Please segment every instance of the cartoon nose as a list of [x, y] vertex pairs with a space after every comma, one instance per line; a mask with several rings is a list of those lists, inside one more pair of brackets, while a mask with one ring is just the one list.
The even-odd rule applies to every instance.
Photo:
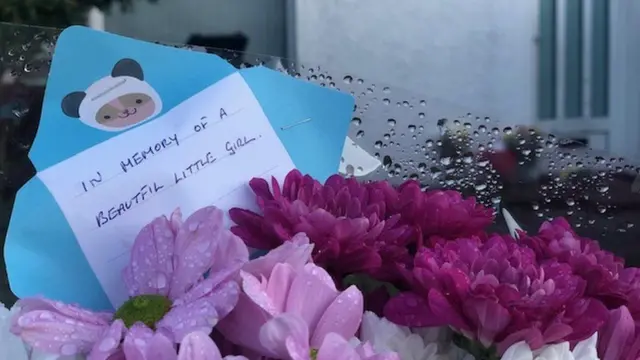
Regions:
[[126, 108], [122, 110], [119, 115], [120, 118], [125, 118], [131, 115], [131, 111], [127, 108]]

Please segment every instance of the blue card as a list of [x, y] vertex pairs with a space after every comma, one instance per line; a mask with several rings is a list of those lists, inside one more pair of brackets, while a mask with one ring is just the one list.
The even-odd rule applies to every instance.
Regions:
[[[122, 301], [119, 280], [126, 252], [141, 224], [170, 210], [180, 198], [185, 215], [208, 201], [225, 208], [250, 200], [243, 187], [251, 176], [259, 175], [280, 177], [293, 167], [322, 180], [337, 171], [354, 104], [352, 96], [304, 82], [263, 67], [238, 70], [215, 55], [177, 49], [126, 38], [81, 27], [71, 27], [64, 31], [58, 40], [46, 89], [41, 122], [29, 156], [38, 172], [17, 194], [4, 250], [11, 289], [19, 298], [40, 295], [94, 309], [111, 309]], [[113, 251], [122, 253], [122, 257], [99, 263]], [[137, 193], [126, 192], [135, 188]]]

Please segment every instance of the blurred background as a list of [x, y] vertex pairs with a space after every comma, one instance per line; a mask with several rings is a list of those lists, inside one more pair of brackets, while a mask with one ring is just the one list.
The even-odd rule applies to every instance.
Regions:
[[513, 123], [534, 125], [540, 129], [578, 140], [588, 146], [631, 158], [640, 157], [640, 128], [638, 99], [640, 95], [640, 81], [628, 81], [640, 72], [640, 52], [636, 36], [640, 20], [640, 2], [631, 0], [406, 0], [402, 1], [386, 0], [367, 1], [349, 0], [120, 0], [73, 1], [65, 0], [3, 0], [0, 4], [1, 21], [60, 27], [83, 22], [93, 27], [136, 38], [172, 43], [187, 43], [285, 57], [303, 64], [320, 64], [341, 69], [357, 69], [360, 77], [421, 93], [491, 115], [495, 119]]
[[[640, 211], [640, 41], [640, 0], [169, 0], [0, 0], [0, 22], [62, 28], [76, 23], [135, 38], [169, 44], [183, 44], [220, 54], [222, 48], [235, 55], [227, 58], [237, 67], [265, 64], [304, 79], [352, 93], [357, 101], [347, 146], [358, 150], [343, 156], [342, 173], [367, 180], [388, 179], [395, 182], [415, 178], [427, 187], [457, 188], [491, 206], [508, 208], [525, 229], [533, 231], [546, 219], [564, 215], [583, 235], [600, 239], [603, 246], [627, 258], [629, 265], [640, 265], [639, 229]], [[50, 57], [58, 30], [0, 24], [0, 196], [0, 240], [4, 237], [15, 193], [34, 173], [26, 156], [37, 127]], [[9, 295], [0, 288], [0, 300]]]

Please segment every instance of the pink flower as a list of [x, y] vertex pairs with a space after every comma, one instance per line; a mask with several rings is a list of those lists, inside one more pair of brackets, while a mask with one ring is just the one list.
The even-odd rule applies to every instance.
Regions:
[[625, 285], [617, 280], [624, 267], [624, 260], [607, 251], [601, 249], [597, 241], [578, 236], [564, 218], [557, 218], [552, 221], [543, 223], [537, 236], [522, 236], [522, 242], [532, 248], [540, 260], [553, 259], [570, 264], [574, 272], [586, 281], [586, 294], [602, 301], [608, 308], [613, 309], [628, 303]]
[[119, 359], [134, 360], [243, 360], [247, 359], [242, 356], [230, 356], [222, 357], [217, 346], [207, 334], [199, 331], [196, 331], [188, 334], [184, 337], [177, 355], [176, 353], [175, 344], [166, 336], [159, 332], [154, 333], [152, 330], [139, 324], [135, 324], [130, 330], [122, 345], [123, 351]]
[[401, 223], [411, 225], [417, 233], [417, 240], [420, 245], [428, 245], [428, 240], [433, 236], [452, 240], [461, 237], [477, 235], [483, 232], [485, 228], [493, 223], [493, 210], [476, 203], [475, 198], [463, 198], [462, 194], [456, 191], [447, 190], [443, 191], [439, 190], [422, 191], [418, 182], [409, 180], [398, 187], [398, 196], [397, 201], [388, 203], [388, 211], [401, 214]]
[[637, 360], [640, 356], [640, 328], [635, 323], [626, 306], [621, 307], [611, 311], [609, 319], [599, 331], [598, 354], [602, 360]]
[[272, 179], [272, 191], [264, 179], [252, 178], [250, 185], [256, 195], [262, 214], [236, 208], [230, 210], [231, 219], [237, 224], [230, 230], [245, 240], [248, 246], [260, 249], [272, 249], [291, 239], [295, 233], [305, 232], [315, 246], [313, 256], [314, 262], [339, 279], [349, 274], [363, 272], [371, 274], [377, 274], [381, 277], [394, 277], [386, 271], [395, 271], [395, 262], [409, 262], [410, 255], [407, 249], [412, 233], [408, 227], [399, 224], [400, 214], [390, 214], [387, 210], [387, 198], [397, 197], [395, 190], [386, 182], [379, 182], [360, 184], [354, 179], [345, 179], [337, 175], [330, 177], [323, 185], [309, 176], [304, 176], [295, 169], [288, 174], [282, 187], [276, 180]]
[[617, 280], [618, 285], [625, 297], [626, 305], [631, 313], [637, 324], [640, 325], [640, 268], [629, 267], [631, 268], [626, 268], [621, 271]]
[[289, 313], [285, 313], [271, 319], [260, 329], [260, 343], [274, 357], [280, 359], [303, 360], [356, 360], [360, 359], [383, 360], [400, 360], [397, 354], [392, 352], [377, 354], [369, 343], [364, 343], [354, 346], [347, 341], [340, 334], [331, 332], [325, 334], [316, 341], [317, 346], [310, 346], [310, 336], [308, 323], [299, 316]]
[[[187, 335], [182, 341], [178, 355], [176, 360], [223, 360], [221, 359], [230, 360], [246, 360], [246, 357], [242, 356], [228, 356], [222, 357], [217, 346], [206, 333], [200, 332], [195, 332]], [[147, 360], [155, 360], [155, 358], [150, 358]]]
[[[90, 353], [89, 359], [106, 359], [138, 344], [164, 340], [154, 337], [158, 332], [169, 339], [172, 344], [181, 342], [185, 335], [194, 331], [210, 332], [217, 322], [232, 310], [238, 300], [239, 288], [233, 278], [248, 259], [248, 250], [241, 240], [223, 228], [222, 212], [214, 207], [206, 207], [195, 212], [183, 224], [179, 210], [173, 213], [170, 219], [159, 217], [141, 230], [133, 245], [130, 264], [123, 273], [131, 298], [114, 313], [95, 313], [78, 307], [44, 299], [24, 299], [20, 301], [21, 310], [13, 320], [12, 331], [34, 347], [52, 353], [66, 355]], [[207, 279], [202, 275], [209, 272]]]
[[[294, 240], [295, 246], [285, 244], [265, 256], [247, 264], [241, 274], [242, 291], [236, 307], [218, 326], [217, 330], [229, 341], [259, 353], [264, 356], [277, 358], [283, 355], [285, 343], [279, 344], [283, 347], [276, 350], [274, 337], [281, 336], [273, 332], [293, 320], [297, 332], [303, 324], [306, 330], [305, 342], [314, 349], [319, 349], [328, 333], [335, 333], [345, 339], [351, 338], [359, 327], [363, 312], [363, 300], [360, 292], [354, 285], [341, 293], [337, 290], [332, 279], [325, 270], [311, 263], [305, 263], [309, 260], [308, 241], [300, 234]], [[296, 338], [297, 344], [303, 344], [301, 338]], [[274, 263], [273, 259], [280, 259], [284, 262]], [[268, 326], [271, 320], [275, 321]]]
[[475, 238], [464, 238], [439, 244], [432, 249], [424, 248], [416, 255], [413, 268], [405, 270], [406, 279], [411, 285], [411, 290], [391, 299], [385, 308], [385, 314], [388, 319], [401, 325], [416, 327], [449, 326], [471, 339], [476, 339], [487, 347], [496, 344], [501, 355], [510, 345], [525, 340], [533, 351], [544, 345], [565, 341], [576, 342], [590, 337], [604, 322], [607, 316], [607, 311], [600, 301], [584, 297], [585, 281], [572, 273], [569, 265], [552, 261], [538, 264], [532, 250], [517, 243], [511, 238], [493, 236], [485, 241]]

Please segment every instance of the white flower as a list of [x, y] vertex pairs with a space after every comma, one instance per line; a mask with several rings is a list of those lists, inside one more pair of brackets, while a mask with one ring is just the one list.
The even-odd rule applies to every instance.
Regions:
[[380, 318], [371, 312], [365, 312], [360, 331], [360, 341], [365, 342], [369, 342], [377, 353], [390, 352], [396, 352], [399, 356], [401, 360], [443, 360], [448, 358], [438, 353], [439, 347], [438, 345], [446, 331], [439, 328], [428, 328], [415, 330], [394, 324], [384, 318]]
[[578, 343], [572, 351], [568, 342], [546, 346], [538, 350], [532, 352], [529, 346], [525, 342], [521, 342], [511, 345], [503, 355], [501, 360], [599, 360], [596, 349], [597, 341], [597, 331], [590, 338]]
[[80, 360], [84, 358], [80, 357], [72, 357], [47, 354], [29, 348], [21, 339], [10, 332], [11, 322], [11, 317], [19, 310], [15, 305], [10, 311], [0, 302], [0, 360]]

